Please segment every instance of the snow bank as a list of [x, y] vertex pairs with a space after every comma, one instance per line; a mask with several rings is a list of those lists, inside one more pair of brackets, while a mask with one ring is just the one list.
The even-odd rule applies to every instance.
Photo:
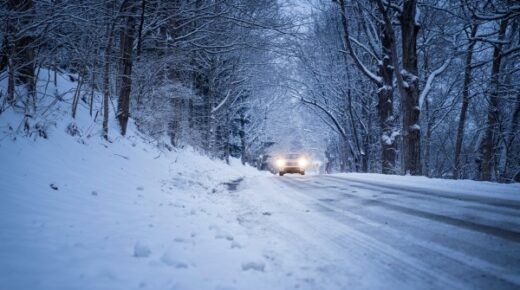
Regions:
[[[115, 119], [110, 120], [110, 143], [100, 137], [100, 118], [95, 120], [89, 116], [88, 109], [82, 102], [76, 120], [70, 117], [69, 105], [64, 102], [72, 96], [74, 82], [61, 75], [58, 88], [44, 81], [39, 82], [39, 92], [47, 84], [46, 91], [62, 95], [49, 111], [37, 119], [28, 119], [33, 124], [43, 122], [47, 139], [34, 133], [24, 136], [24, 116], [9, 109], [0, 115], [0, 274], [0, 289], [208, 289], [212, 288], [231, 289], [237, 285], [252, 283], [260, 289], [274, 285], [272, 281], [264, 282], [262, 276], [255, 274], [263, 269], [256, 253], [240, 250], [247, 244], [226, 224], [230, 222], [226, 212], [230, 206], [229, 201], [222, 197], [240, 188], [243, 178], [261, 174], [253, 168], [242, 166], [238, 160], [232, 160], [230, 165], [204, 156], [189, 148], [171, 151], [160, 149], [136, 130], [135, 125], [131, 120], [126, 138], [119, 137]], [[53, 104], [54, 97], [41, 96], [43, 105]], [[237, 282], [236, 277], [247, 271], [241, 282]]]

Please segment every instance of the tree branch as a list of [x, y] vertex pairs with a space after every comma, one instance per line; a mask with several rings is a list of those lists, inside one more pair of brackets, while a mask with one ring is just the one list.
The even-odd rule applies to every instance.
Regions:
[[445, 70], [448, 66], [452, 59], [451, 57], [450, 57], [438, 68], [431, 73], [428, 78], [424, 88], [421, 93], [419, 97], [419, 108], [422, 109], [423, 104], [426, 97], [429, 93], [431, 89], [434, 79]]

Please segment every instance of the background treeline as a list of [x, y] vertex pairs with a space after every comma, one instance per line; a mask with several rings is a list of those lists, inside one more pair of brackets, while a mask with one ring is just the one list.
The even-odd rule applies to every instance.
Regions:
[[388, 1], [382, 0], [313, 0], [312, 26], [299, 43], [294, 56], [303, 75], [293, 80], [294, 94], [321, 116], [334, 133], [329, 136], [326, 154], [330, 160], [326, 170], [392, 173], [486, 180], [509, 181], [520, 178], [520, 70], [520, 3], [516, 1], [487, 0], [483, 1], [461, 0]]
[[[42, 92], [37, 92], [36, 80], [41, 69], [69, 73], [79, 85], [73, 99], [64, 101], [70, 103], [70, 114], [76, 118], [79, 106], [88, 106], [90, 115], [102, 121], [102, 135], [109, 140], [109, 115], [115, 114], [122, 136], [126, 133], [129, 115], [133, 118], [141, 131], [157, 139], [167, 137], [171, 146], [193, 145], [218, 158], [241, 157], [244, 162], [257, 155], [264, 145], [265, 121], [261, 113], [269, 109], [269, 87], [265, 86], [274, 77], [272, 60], [281, 46], [277, 44], [280, 37], [291, 24], [280, 17], [280, 6], [276, 1], [262, 0], [110, 0], [7, 0], [0, 3], [1, 41], [0, 71], [2, 79], [8, 78], [8, 88], [0, 97], [1, 111], [11, 108], [25, 113], [26, 130], [31, 130], [38, 115], [49, 109], [39, 106]], [[59, 96], [42, 96], [50, 98]]]

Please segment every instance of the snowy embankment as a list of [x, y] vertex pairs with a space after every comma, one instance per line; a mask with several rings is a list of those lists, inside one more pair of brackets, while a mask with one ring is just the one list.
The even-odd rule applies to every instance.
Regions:
[[[233, 255], [229, 249], [240, 246], [231, 235], [220, 230], [226, 222], [218, 212], [226, 208], [218, 196], [227, 193], [227, 182], [258, 173], [253, 169], [241, 166], [235, 159], [232, 166], [204, 157], [189, 149], [173, 152], [161, 152], [134, 134], [134, 128], [127, 138], [118, 138], [110, 144], [98, 137], [73, 137], [65, 132], [70, 120], [64, 119], [49, 131], [49, 139], [18, 138], [15, 142], [6, 137], [0, 144], [0, 186], [1, 190], [0, 213], [0, 289], [130, 289], [145, 286], [152, 289], [185, 284], [197, 281], [197, 288], [205, 283], [228, 272], [232, 264], [240, 270], [240, 262], [250, 262], [243, 254]], [[1, 127], [6, 128], [17, 116], [8, 117], [3, 115]], [[93, 124], [76, 124], [82, 132]]]
[[[259, 289], [273, 287], [281, 282], [258, 274], [267, 271], [255, 240], [247, 235], [245, 228], [241, 230], [231, 212], [234, 207], [230, 192], [236, 191], [244, 177], [262, 174], [252, 168], [244, 166], [234, 159], [231, 165], [201, 155], [189, 148], [170, 151], [160, 150], [139, 133], [131, 121], [126, 138], [118, 137], [115, 119], [110, 120], [111, 143], [100, 138], [100, 117], [95, 122], [82, 102], [76, 119], [71, 119], [68, 101], [74, 93], [75, 85], [67, 76], [58, 75], [58, 89], [45, 80], [39, 80], [40, 115], [30, 121], [32, 136], [24, 136], [24, 116], [9, 109], [0, 115], [0, 289], [200, 289], [235, 287], [243, 289], [253, 285]], [[46, 139], [34, 128], [45, 128]], [[52, 93], [60, 98], [51, 98]]]

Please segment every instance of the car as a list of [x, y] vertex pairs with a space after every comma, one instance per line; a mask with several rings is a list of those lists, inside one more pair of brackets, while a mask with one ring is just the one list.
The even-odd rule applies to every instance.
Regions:
[[302, 175], [305, 175], [305, 170], [309, 164], [308, 159], [304, 154], [290, 153], [279, 156], [275, 159], [275, 167], [278, 171], [279, 175], [282, 176], [287, 173], [298, 173]]

